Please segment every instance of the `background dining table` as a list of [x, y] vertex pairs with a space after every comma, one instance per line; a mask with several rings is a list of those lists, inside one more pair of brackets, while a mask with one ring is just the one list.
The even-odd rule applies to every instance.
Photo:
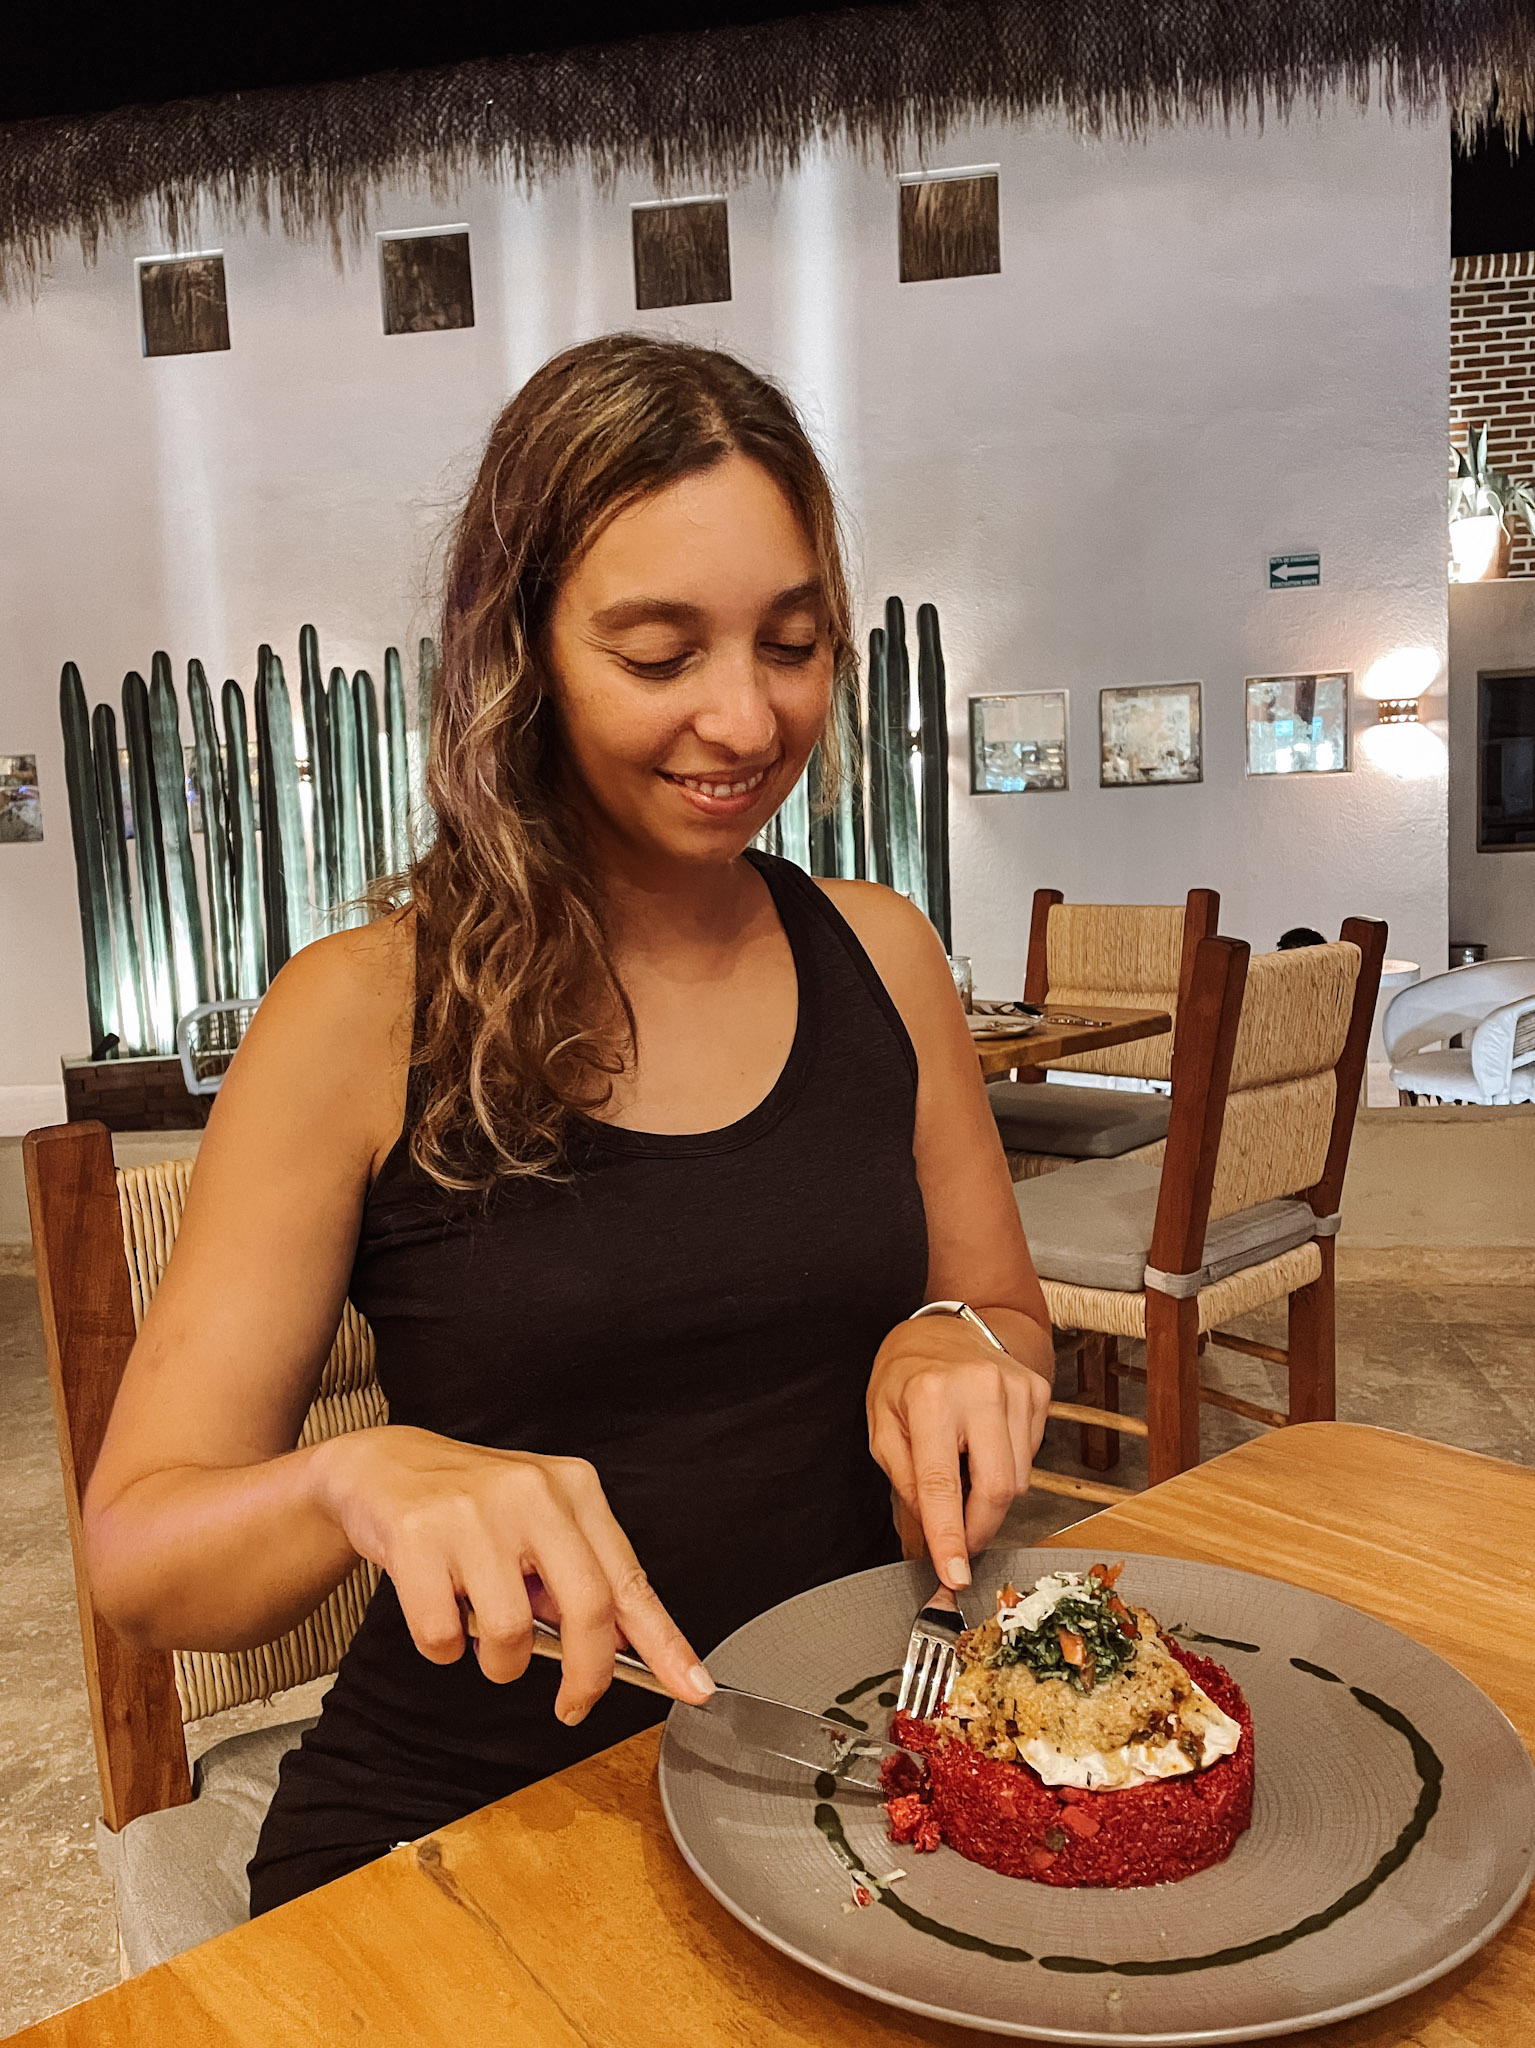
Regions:
[[1021, 1034], [1005, 1036], [977, 1036], [975, 1043], [984, 1077], [994, 1079], [1013, 1071], [1021, 1079], [1044, 1080], [1043, 1065], [1066, 1057], [1165, 1033], [1172, 1029], [1172, 1015], [1163, 1011], [1093, 1005], [1088, 1011], [1064, 1013], [1047, 1009], [1043, 1017]]
[[[176, 2048], [330, 2048], [344, 2042], [521, 2048], [972, 2048], [987, 2036], [886, 2008], [822, 1979], [758, 1940], [703, 1890], [671, 1843], [655, 1783], [658, 1732], [631, 1740], [13, 2037], [12, 2048], [102, 2048], [102, 2044], [176, 2043]], [[1351, 1603], [1428, 1646], [1488, 1692], [1535, 1748], [1535, 1471], [1393, 1432], [1325, 1422], [1283, 1429], [1237, 1448], [1062, 1532], [1056, 1543], [1190, 1559], [1267, 1575]], [[1294, 2038], [1332, 2048], [1524, 2048], [1535, 2036], [1535, 1910], [1529, 1899], [1485, 1949], [1433, 1984], [1386, 2008]]]

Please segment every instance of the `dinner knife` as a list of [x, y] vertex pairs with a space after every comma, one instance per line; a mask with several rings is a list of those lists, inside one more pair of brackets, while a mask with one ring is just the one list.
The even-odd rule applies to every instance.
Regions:
[[[703, 1715], [727, 1726], [737, 1744], [834, 1777], [840, 1784], [886, 1793], [883, 1768], [893, 1758], [902, 1763], [896, 1782], [926, 1773], [911, 1751], [873, 1736], [858, 1727], [718, 1682], [714, 1694], [701, 1706], [676, 1701], [689, 1713]], [[627, 1651], [617, 1651], [613, 1660], [616, 1678], [672, 1701], [672, 1697], [647, 1665]], [[535, 1616], [533, 1653], [559, 1661], [562, 1653], [559, 1630]], [[464, 1616], [468, 1633], [478, 1636], [471, 1609]]]

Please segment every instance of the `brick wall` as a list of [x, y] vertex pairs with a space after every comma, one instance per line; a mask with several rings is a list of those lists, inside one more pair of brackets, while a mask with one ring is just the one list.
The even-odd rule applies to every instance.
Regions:
[[[1488, 461], [1518, 479], [1535, 477], [1535, 252], [1460, 257], [1453, 262], [1451, 296], [1451, 440], [1464, 447], [1469, 427], [1488, 425]], [[1515, 523], [1510, 575], [1535, 577], [1535, 542], [1522, 520]]]

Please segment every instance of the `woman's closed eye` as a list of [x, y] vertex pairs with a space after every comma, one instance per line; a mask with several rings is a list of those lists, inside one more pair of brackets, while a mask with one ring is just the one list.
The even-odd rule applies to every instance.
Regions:
[[763, 653], [771, 660], [780, 665], [791, 666], [804, 665], [814, 657], [820, 647], [820, 640], [818, 636], [808, 640], [774, 641], [763, 643]]
[[647, 661], [623, 654], [619, 657], [625, 667], [634, 675], [644, 680], [663, 681], [675, 678], [691, 659], [691, 650], [685, 650], [661, 659]]
[[[619, 659], [629, 672], [642, 680], [663, 681], [674, 679], [687, 667], [698, 650], [687, 648], [667, 656], [643, 660], [634, 654], [620, 654]], [[820, 636], [805, 640], [769, 640], [758, 644], [764, 658], [776, 665], [788, 667], [804, 666], [814, 658], [821, 645]]]

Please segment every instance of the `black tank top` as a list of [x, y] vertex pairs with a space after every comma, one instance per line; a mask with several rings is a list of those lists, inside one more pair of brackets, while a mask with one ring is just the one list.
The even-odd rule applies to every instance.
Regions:
[[[391, 1421], [490, 1446], [588, 1458], [661, 1599], [702, 1655], [750, 1617], [807, 1587], [896, 1557], [888, 1483], [868, 1453], [864, 1392], [882, 1338], [924, 1300], [928, 1234], [912, 1156], [917, 1064], [906, 1030], [862, 946], [822, 891], [793, 864], [754, 853], [791, 945], [798, 984], [797, 1025], [787, 1062], [765, 1100], [736, 1124], [696, 1135], [647, 1134], [583, 1119], [570, 1147], [568, 1179], [502, 1183], [489, 1200], [452, 1198], [412, 1165], [403, 1131], [366, 1200], [349, 1294], [372, 1327]], [[417, 1654], [385, 1577], [342, 1663], [318, 1724], [289, 1756], [249, 1874], [257, 1913], [655, 1723], [665, 1703], [617, 1683], [577, 1729], [554, 1720], [557, 1669], [539, 1658], [516, 1683], [491, 1685], [470, 1655], [442, 1668]]]

